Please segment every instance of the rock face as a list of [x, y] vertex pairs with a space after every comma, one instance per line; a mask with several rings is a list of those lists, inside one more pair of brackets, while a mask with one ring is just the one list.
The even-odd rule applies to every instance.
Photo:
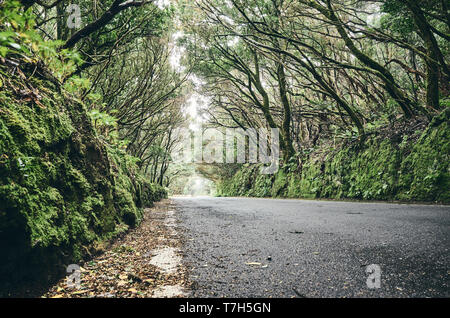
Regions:
[[63, 264], [76, 261], [90, 253], [94, 245], [138, 224], [142, 216], [142, 208], [165, 196], [165, 190], [144, 180], [137, 172], [137, 168], [124, 152], [109, 145], [97, 136], [84, 105], [70, 97], [62, 88], [46, 79], [33, 76], [26, 66], [10, 66], [0, 63], [0, 253], [0, 284], [20, 279], [31, 279], [49, 271], [64, 270]]

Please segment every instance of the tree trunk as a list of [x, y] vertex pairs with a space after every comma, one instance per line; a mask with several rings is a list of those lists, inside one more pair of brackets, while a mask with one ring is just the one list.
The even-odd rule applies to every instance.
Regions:
[[288, 97], [287, 96], [287, 84], [286, 77], [283, 64], [281, 62], [277, 62], [277, 74], [279, 86], [279, 91], [283, 107], [284, 112], [284, 116], [283, 120], [282, 129], [284, 137], [284, 156], [285, 162], [288, 162], [290, 158], [295, 155], [295, 151], [292, 143], [291, 132], [291, 109]]

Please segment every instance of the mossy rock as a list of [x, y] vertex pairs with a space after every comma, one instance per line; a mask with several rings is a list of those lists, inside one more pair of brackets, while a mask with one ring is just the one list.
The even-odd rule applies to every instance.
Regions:
[[[78, 261], [86, 255], [93, 243], [110, 238], [126, 225], [136, 226], [142, 218], [142, 209], [167, 195], [164, 189], [147, 183], [137, 177], [137, 167], [125, 160], [125, 154], [104, 144], [97, 136], [84, 105], [62, 92], [58, 92], [53, 85], [44, 80], [30, 77], [27, 83], [12, 74], [4, 83], [0, 96], [0, 249], [2, 256], [0, 263], [0, 282], [4, 283], [31, 276], [36, 277], [36, 273], [63, 269], [62, 265]], [[22, 87], [35, 87], [41, 97], [38, 103], [14, 93]]]

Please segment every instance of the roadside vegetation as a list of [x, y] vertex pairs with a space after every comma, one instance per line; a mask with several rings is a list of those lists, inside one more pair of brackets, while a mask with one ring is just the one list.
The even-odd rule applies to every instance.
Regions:
[[342, 198], [449, 202], [449, 164], [450, 158], [448, 116], [449, 102], [449, 35], [450, 29], [448, 5], [446, 1], [411, 1], [407, 0], [357, 1], [324, 0], [320, 1], [262, 0], [240, 1], [198, 0], [193, 6], [186, 2], [185, 29], [184, 42], [190, 53], [189, 57], [196, 61], [194, 71], [205, 83], [201, 92], [210, 98], [212, 104], [204, 111], [211, 127], [234, 128], [271, 127], [280, 129], [281, 171], [274, 176], [259, 175], [255, 166], [218, 165], [199, 168], [207, 177], [214, 175], [219, 195], [271, 196], [309, 198]]
[[94, 256], [112, 238], [140, 224], [144, 209], [167, 195], [163, 182], [168, 163], [167, 149], [173, 142], [166, 133], [180, 118], [182, 76], [171, 69], [169, 62], [171, 30], [171, 9], [158, 7], [150, 3], [120, 6], [121, 1], [77, 1], [82, 13], [82, 23], [78, 29], [70, 28], [71, 14], [68, 1], [1, 1], [0, 6], [0, 248], [1, 254], [0, 271], [1, 293], [14, 287], [17, 282], [44, 281], [66, 272], [64, 266]]

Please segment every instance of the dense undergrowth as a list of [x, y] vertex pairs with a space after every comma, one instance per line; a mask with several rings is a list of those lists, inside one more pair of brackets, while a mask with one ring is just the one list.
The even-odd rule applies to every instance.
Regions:
[[67, 81], [64, 87], [60, 81], [65, 73], [70, 72], [75, 59], [69, 56], [70, 52], [57, 51], [52, 43], [42, 41], [31, 28], [30, 18], [17, 16], [0, 16], [2, 21], [20, 21], [6, 24], [17, 30], [0, 32], [0, 154], [0, 287], [4, 287], [14, 281], [37, 278], [50, 271], [56, 272], [65, 270], [64, 265], [76, 262], [98, 250], [103, 242], [126, 230], [139, 224], [144, 208], [167, 195], [166, 190], [147, 181], [140, 175], [136, 160], [125, 152], [122, 145], [108, 136], [99, 133], [85, 104], [76, 98], [69, 88], [75, 82]]
[[302, 157], [300, 168], [295, 164], [283, 166], [275, 175], [260, 175], [258, 165], [247, 165], [236, 173], [233, 178], [221, 181], [217, 188], [217, 196], [237, 196], [349, 199], [414, 201], [450, 203], [450, 107], [435, 118], [425, 130], [420, 129], [415, 132], [408, 131], [399, 135], [388, 135], [380, 133], [371, 136], [362, 144], [355, 142], [344, 145], [337, 149], [322, 147]]

